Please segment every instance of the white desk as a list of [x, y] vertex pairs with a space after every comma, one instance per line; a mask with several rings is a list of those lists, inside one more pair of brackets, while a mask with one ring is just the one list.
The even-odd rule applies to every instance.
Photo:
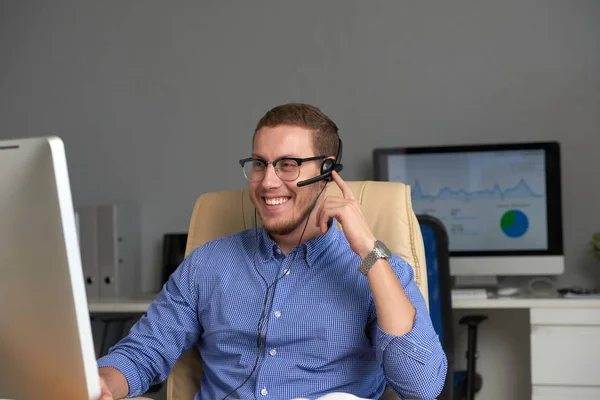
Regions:
[[600, 299], [584, 298], [490, 298], [486, 299], [453, 299], [453, 309], [544, 309], [551, 308], [568, 309], [574, 308], [577, 309], [596, 309], [600, 310]]
[[472, 310], [476, 312], [488, 310], [509, 309], [525, 309], [529, 315], [529, 332], [531, 351], [531, 391], [533, 400], [554, 400], [570, 398], [581, 400], [588, 400], [600, 398], [600, 326], [600, 299], [585, 298], [493, 298], [491, 299], [461, 299], [453, 300], [453, 308], [459, 310]]
[[[467, 299], [453, 300], [453, 309], [528, 309], [549, 308], [572, 309], [570, 308], [583, 309], [596, 309], [600, 310], [600, 299], [572, 298], [573, 299], [557, 298], [490, 298], [486, 299]], [[143, 298], [131, 298], [96, 300], [90, 300], [88, 304], [89, 311], [93, 313], [144, 313], [154, 298], [152, 297], [147, 297]]]
[[[576, 398], [580, 400], [600, 399], [600, 321], [600, 299], [528, 298], [492, 298], [490, 299], [467, 299], [453, 300], [453, 308], [459, 310], [478, 310], [519, 309], [527, 311], [529, 315], [529, 331], [531, 351], [531, 386], [532, 400], [562, 400], [566, 398]], [[153, 298], [144, 299], [131, 299], [90, 301], [89, 307], [90, 313], [103, 313], [144, 314]]]
[[[554, 298], [489, 298], [487, 299], [467, 299], [453, 300], [453, 309], [551, 309], [555, 308], [562, 309], [591, 309], [600, 310], [600, 299], [572, 298], [574, 299]], [[88, 308], [91, 313], [144, 313], [154, 298], [148, 297], [148, 298], [92, 300], [89, 301]]]
[[140, 298], [130, 299], [124, 298], [122, 299], [90, 300], [88, 303], [88, 308], [91, 313], [111, 313], [138, 314], [136, 313], [142, 314], [146, 312], [149, 305], [150, 305], [154, 298]]

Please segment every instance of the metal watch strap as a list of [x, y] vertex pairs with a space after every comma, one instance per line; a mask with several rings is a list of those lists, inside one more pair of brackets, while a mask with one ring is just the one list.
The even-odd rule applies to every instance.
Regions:
[[377, 240], [376, 239], [374, 248], [369, 253], [364, 259], [358, 268], [360, 272], [366, 276], [368, 272], [371, 268], [379, 259], [384, 258], [386, 259], [390, 257], [389, 250], [381, 241]]

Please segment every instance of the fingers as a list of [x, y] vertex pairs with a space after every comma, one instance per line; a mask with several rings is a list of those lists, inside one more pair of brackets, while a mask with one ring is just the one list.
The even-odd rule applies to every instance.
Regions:
[[97, 400], [114, 400], [114, 398], [110, 392], [111, 391], [106, 390], [103, 388], [101, 392], [101, 395], [99, 399]]
[[337, 171], [333, 170], [331, 175], [333, 179], [338, 186], [341, 190], [344, 198], [347, 199], [354, 199], [354, 196], [352, 191], [350, 188], [337, 172]]
[[343, 223], [342, 218], [343, 208], [348, 206], [347, 201], [341, 198], [337, 197], [327, 197], [323, 203], [318, 210], [315, 221], [316, 225], [320, 228], [322, 234], [327, 231], [327, 224], [330, 218], [336, 218], [341, 223]]
[[107, 385], [105, 381], [102, 377], [100, 377], [101, 395], [99, 399], [97, 400], [114, 400], [114, 398]]
[[317, 227], [318, 225], [322, 234], [326, 233], [328, 228], [328, 222], [330, 218], [335, 217], [334, 212], [335, 214], [334, 209], [330, 206], [326, 207], [323, 207], [321, 212], [317, 220]]
[[[320, 228], [321, 233], [322, 233], [326, 232], [323, 229], [322, 219], [324, 214], [324, 210], [327, 203], [327, 198], [321, 205], [317, 211], [317, 213], [315, 219], [315, 225]], [[326, 226], [326, 221], [325, 223], [325, 228]]]

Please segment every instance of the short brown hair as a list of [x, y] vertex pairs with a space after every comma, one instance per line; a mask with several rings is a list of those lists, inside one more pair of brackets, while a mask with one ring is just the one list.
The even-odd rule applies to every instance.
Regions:
[[299, 126], [313, 131], [313, 148], [315, 155], [336, 156], [338, 149], [338, 126], [318, 108], [309, 104], [295, 103], [288, 103], [273, 108], [266, 113], [259, 121], [254, 132], [253, 139], [253, 143], [257, 132], [263, 127], [275, 127], [281, 125]]

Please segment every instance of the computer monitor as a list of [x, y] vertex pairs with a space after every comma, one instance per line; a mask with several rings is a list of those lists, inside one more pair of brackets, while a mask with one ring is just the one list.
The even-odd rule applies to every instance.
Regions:
[[99, 399], [100, 386], [77, 237], [75, 219], [64, 147], [60, 137], [0, 141], [0, 382], [0, 398], [19, 399]]
[[483, 144], [477, 145], [426, 147], [382, 148], [373, 150], [374, 180], [402, 182], [411, 186], [412, 205], [416, 214], [431, 215], [443, 222], [449, 236], [450, 267], [452, 276], [558, 275], [564, 272], [561, 199], [560, 148], [558, 142], [536, 142], [530, 143]]

